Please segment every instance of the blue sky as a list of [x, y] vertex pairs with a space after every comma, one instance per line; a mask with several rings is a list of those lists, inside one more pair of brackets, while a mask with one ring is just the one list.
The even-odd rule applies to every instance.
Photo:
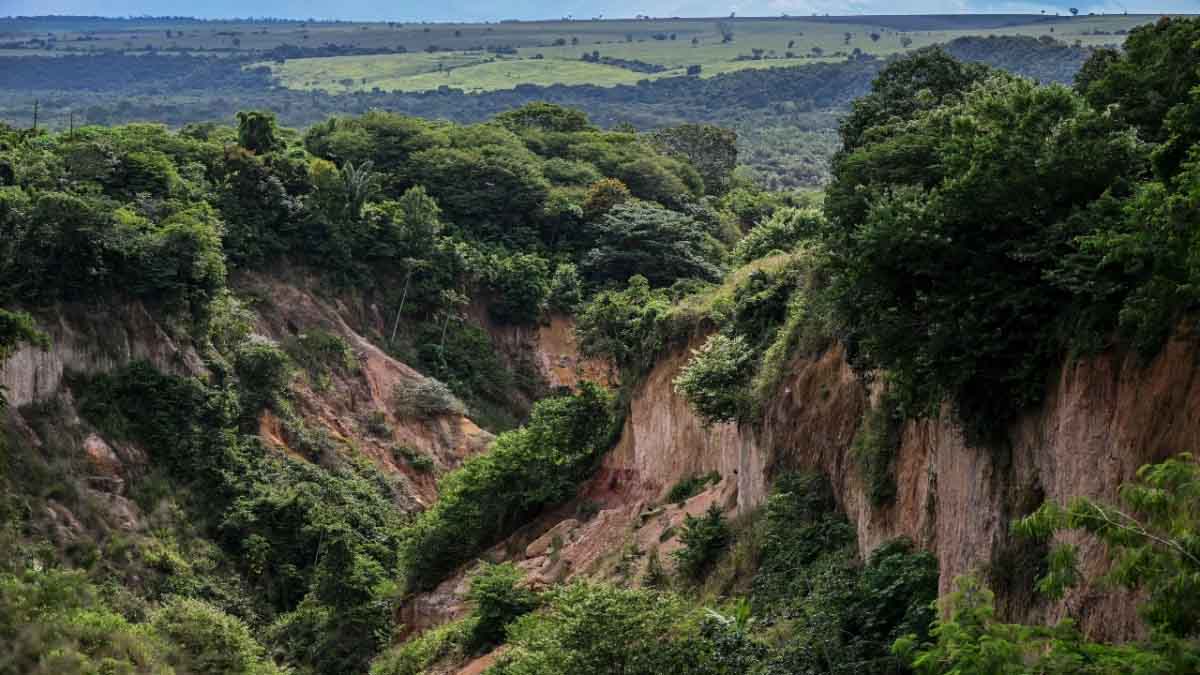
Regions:
[[885, 0], [449, 0], [196, 0], [0, 0], [0, 16], [15, 15], [73, 14], [116, 16], [141, 15], [186, 15], [212, 18], [256, 16], [377, 20], [455, 20], [459, 21], [554, 18], [571, 14], [578, 18], [600, 15], [614, 17], [647, 14], [654, 16], [721, 16], [735, 10], [741, 16], [803, 15], [815, 12], [835, 14], [955, 13], [966, 12], [1064, 12], [1071, 5], [1084, 11], [1145, 13], [1176, 12], [1200, 12], [1200, 0], [909, 0], [903, 4]]

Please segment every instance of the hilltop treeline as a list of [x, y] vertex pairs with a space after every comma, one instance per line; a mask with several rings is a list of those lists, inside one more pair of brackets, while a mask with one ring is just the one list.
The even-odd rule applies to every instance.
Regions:
[[[511, 90], [471, 94], [449, 89], [418, 93], [361, 92], [337, 95], [290, 90], [274, 86], [266, 72], [236, 58], [221, 59], [187, 56], [110, 54], [85, 57], [28, 57], [7, 61], [0, 75], [0, 88], [12, 89], [14, 96], [0, 104], [0, 118], [29, 125], [35, 98], [40, 100], [42, 123], [63, 128], [73, 111], [77, 123], [112, 124], [149, 119], [177, 127], [194, 122], [225, 120], [244, 109], [270, 109], [288, 125], [307, 126], [335, 114], [359, 114], [379, 108], [427, 118], [473, 123], [533, 101], [546, 101], [587, 111], [591, 119], [607, 128], [624, 122], [645, 130], [688, 122], [711, 122], [743, 131], [742, 151], [764, 180], [775, 189], [817, 184], [828, 176], [828, 159], [835, 148], [836, 117], [852, 100], [864, 94], [884, 62], [867, 59], [839, 63], [738, 71], [710, 78], [678, 77], [616, 87], [523, 85]], [[1028, 38], [962, 38], [946, 45], [951, 54], [1047, 81], [1070, 82], [1088, 51]]]

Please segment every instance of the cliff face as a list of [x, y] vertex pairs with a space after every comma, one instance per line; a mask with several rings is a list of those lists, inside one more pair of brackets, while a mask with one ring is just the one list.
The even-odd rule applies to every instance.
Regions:
[[[669, 356], [654, 369], [634, 399], [623, 439], [590, 489], [590, 494], [619, 495], [624, 503], [661, 498], [664, 490], [680, 478], [715, 469], [726, 479], [713, 490], [731, 492], [736, 513], [746, 513], [763, 503], [772, 478], [787, 469], [814, 469], [830, 477], [840, 504], [857, 528], [860, 549], [865, 555], [887, 539], [904, 535], [936, 554], [941, 566], [941, 592], [948, 592], [955, 577], [969, 572], [1014, 581], [1011, 590], [998, 583], [1000, 609], [1007, 619], [1034, 622], [1074, 616], [1091, 636], [1101, 639], [1129, 639], [1141, 631], [1134, 609], [1137, 600], [1124, 593], [1084, 586], [1057, 603], [1042, 602], [1022, 591], [1031, 578], [1020, 578], [1035, 555], [1008, 534], [1009, 523], [1047, 499], [1064, 501], [1078, 495], [1110, 500], [1141, 465], [1192, 450], [1200, 436], [1200, 351], [1194, 341], [1178, 336], [1149, 364], [1141, 364], [1135, 356], [1111, 353], [1067, 363], [1048, 382], [1044, 403], [1009, 426], [1009, 447], [983, 448], [970, 446], [946, 409], [936, 418], [907, 423], [895, 462], [897, 494], [893, 504], [874, 509], [866, 496], [851, 448], [862, 415], [869, 406], [870, 392], [851, 371], [840, 347], [794, 361], [761, 426], [751, 428], [723, 425], [705, 429], [670, 384], [686, 360], [687, 350]], [[1096, 543], [1080, 539], [1083, 577], [1096, 579], [1105, 567], [1105, 552]]]

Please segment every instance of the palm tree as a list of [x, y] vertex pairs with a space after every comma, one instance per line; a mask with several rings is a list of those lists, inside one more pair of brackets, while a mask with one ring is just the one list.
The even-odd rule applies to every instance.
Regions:
[[341, 175], [345, 185], [348, 201], [347, 206], [351, 217], [356, 219], [361, 216], [362, 210], [367, 201], [373, 196], [374, 191], [373, 161], [367, 160], [356, 168], [352, 162], [347, 161], [342, 167]]

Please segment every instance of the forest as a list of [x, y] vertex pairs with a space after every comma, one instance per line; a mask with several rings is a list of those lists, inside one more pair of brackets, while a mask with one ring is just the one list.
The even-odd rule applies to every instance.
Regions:
[[[1186, 446], [1136, 471], [1112, 500], [1081, 493], [1064, 502], [1036, 494], [1003, 525], [1016, 542], [1013, 562], [942, 581], [939, 557], [908, 537], [891, 537], [861, 552], [858, 528], [830, 476], [801, 465], [774, 473], [761, 506], [735, 515], [715, 501], [662, 534], [663, 555], [617, 536], [613, 575], [576, 570], [563, 583], [533, 584], [510, 543], [558, 512], [583, 522], [607, 516], [583, 491], [627, 435], [640, 388], [671, 353], [686, 355], [671, 386], [704, 425], [753, 430], [790, 391], [783, 382], [798, 358], [843, 349], [850, 376], [875, 388], [848, 456], [871, 508], [888, 509], [904, 486], [895, 461], [905, 424], [949, 415], [969, 444], [1009, 462], [1012, 424], [1047, 401], [1048, 382], [1065, 361], [1114, 350], [1146, 364], [1173, 344], [1196, 341], [1200, 269], [1200, 18], [1168, 18], [1131, 30], [1122, 49], [1083, 49], [1031, 38], [971, 38], [898, 56], [602, 88], [556, 86], [490, 93], [346, 94], [353, 111], [329, 117], [328, 98], [263, 86], [267, 73], [194, 56], [57, 56], [0, 74], [5, 89], [54, 73], [97, 110], [66, 129], [0, 125], [0, 364], [49, 352], [80, 316], [98, 323], [97, 347], [125, 355], [89, 372], [62, 372], [63, 391], [44, 400], [3, 406], [0, 440], [0, 673], [292, 673], [298, 675], [452, 673], [481, 657], [491, 675], [623, 674], [1200, 673], [1200, 467]], [[828, 180], [821, 192], [775, 190], [744, 169], [745, 147], [729, 128], [779, 106], [831, 135], [835, 149], [802, 185]], [[256, 278], [307, 278], [332, 305], [381, 307], [391, 333], [355, 325], [370, 344], [349, 341], [340, 327], [269, 338], [261, 330], [276, 298], [255, 289]], [[583, 354], [613, 366], [615, 378], [553, 387], [504, 355], [495, 334], [543, 326], [568, 316]], [[1138, 629], [1124, 641], [1097, 640], [1071, 611], [1024, 624], [1000, 600], [1018, 594], [1048, 604], [1091, 582], [1136, 599]], [[415, 372], [386, 392], [387, 410], [364, 410], [355, 434], [321, 426], [310, 409], [368, 381], [367, 357], [376, 351]], [[468, 416], [489, 438], [487, 450], [446, 459], [398, 441], [392, 421], [429, 430]], [[100, 59], [147, 103], [162, 87], [167, 124], [124, 123], [106, 83], [68, 74], [75, 59]], [[95, 436], [145, 456], [119, 488], [101, 486], [81, 449]], [[406, 626], [405, 611], [447, 584], [463, 587], [464, 611], [438, 626]], [[156, 342], [183, 346], [163, 365], [129, 347], [110, 324], [149, 318]], [[668, 487], [647, 514], [690, 502], [724, 477], [695, 474]], [[212, 80], [230, 83], [230, 96], [189, 111], [186, 91]], [[1104, 570], [1083, 566], [1084, 541], [1109, 552]], [[368, 435], [389, 446], [386, 462], [358, 448]], [[436, 499], [423, 504], [407, 485], [435, 485]], [[814, 117], [841, 106], [841, 119]]]

